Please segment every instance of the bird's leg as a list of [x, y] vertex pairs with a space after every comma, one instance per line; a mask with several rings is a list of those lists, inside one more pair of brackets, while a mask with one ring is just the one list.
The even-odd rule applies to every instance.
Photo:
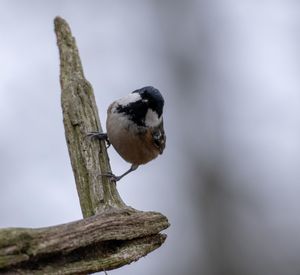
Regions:
[[126, 172], [119, 176], [113, 175], [115, 174], [108, 172], [110, 173], [102, 174], [102, 176], [104, 176], [109, 177], [114, 180], [117, 181], [118, 181], [126, 175], [133, 171], [135, 171], [138, 167], [138, 165], [135, 165], [133, 163], [129, 170], [126, 171]]
[[96, 138], [100, 140], [105, 140], [107, 144], [107, 148], [110, 147], [111, 144], [110, 144], [107, 133], [93, 132], [89, 132], [87, 135], [87, 137], [92, 138], [90, 139]]

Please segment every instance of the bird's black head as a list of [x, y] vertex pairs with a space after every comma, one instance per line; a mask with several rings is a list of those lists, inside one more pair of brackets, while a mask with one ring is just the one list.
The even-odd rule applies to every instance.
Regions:
[[[149, 119], [155, 122], [155, 119], [160, 119], [163, 112], [164, 100], [159, 90], [150, 86], [149, 86], [133, 91], [130, 95], [125, 97], [127, 100], [121, 99], [119, 100], [119, 104], [117, 108], [117, 112], [126, 114], [136, 125], [141, 126], [146, 126], [147, 122], [149, 122]], [[151, 118], [147, 117], [147, 114], [149, 114], [149, 110], [157, 114], [156, 118], [152, 116]], [[138, 96], [135, 95], [138, 94]]]
[[159, 90], [151, 86], [147, 86], [140, 89], [134, 91], [131, 93], [138, 93], [145, 102], [147, 102], [148, 107], [157, 113], [159, 118], [161, 116], [163, 112], [164, 100]]

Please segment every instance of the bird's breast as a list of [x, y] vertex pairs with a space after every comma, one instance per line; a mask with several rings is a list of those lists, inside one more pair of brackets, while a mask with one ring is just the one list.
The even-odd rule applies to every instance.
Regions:
[[106, 124], [108, 137], [110, 142], [123, 159], [132, 164], [140, 165], [144, 164], [152, 160], [158, 156], [159, 151], [153, 144], [153, 138], [150, 129], [145, 127], [142, 128], [135, 125], [125, 116], [121, 115], [118, 113], [111, 112], [111, 107], [108, 113], [107, 122]]

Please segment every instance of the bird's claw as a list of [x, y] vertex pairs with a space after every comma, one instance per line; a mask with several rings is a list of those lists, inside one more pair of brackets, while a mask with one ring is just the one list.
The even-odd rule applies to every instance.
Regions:
[[104, 174], [100, 174], [102, 175], [100, 176], [109, 177], [111, 181], [115, 181], [115, 182], [119, 181], [122, 177], [121, 176], [117, 176], [115, 175], [111, 172], [108, 172]]
[[93, 139], [96, 138], [100, 140], [104, 140], [105, 141], [107, 145], [106, 148], [109, 148], [111, 144], [109, 141], [108, 137], [106, 133], [94, 132], [90, 132], [85, 135], [89, 138]]

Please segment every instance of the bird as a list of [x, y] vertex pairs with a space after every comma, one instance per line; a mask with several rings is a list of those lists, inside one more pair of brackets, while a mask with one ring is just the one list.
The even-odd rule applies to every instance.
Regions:
[[166, 144], [166, 137], [163, 122], [163, 117], [164, 99], [159, 90], [151, 86], [147, 86], [142, 88], [135, 90], [129, 94], [111, 103], [108, 108], [107, 113], [106, 127], [107, 133], [93, 132], [88, 133], [89, 137], [107, 141], [108, 147], [112, 145], [119, 155], [126, 161], [131, 164], [131, 168], [119, 176], [117, 176], [110, 172], [101, 175], [107, 176], [117, 182], [126, 175], [137, 169], [140, 165], [144, 165], [154, 159], [164, 151]]

